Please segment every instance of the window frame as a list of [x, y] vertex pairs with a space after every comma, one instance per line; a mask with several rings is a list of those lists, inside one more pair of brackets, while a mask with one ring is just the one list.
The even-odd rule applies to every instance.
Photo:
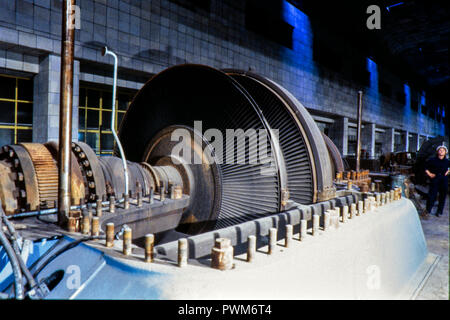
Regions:
[[11, 78], [15, 79], [15, 86], [14, 99], [8, 98], [4, 98], [0, 96], [0, 101], [14, 103], [14, 123], [5, 124], [0, 122], [0, 129], [10, 129], [14, 130], [14, 141], [11, 143], [16, 144], [22, 142], [32, 142], [30, 141], [18, 141], [18, 130], [33, 130], [33, 123], [29, 124], [18, 124], [18, 107], [19, 103], [30, 104], [32, 105], [32, 113], [33, 115], [34, 104], [34, 100], [25, 100], [19, 99], [19, 80], [24, 80], [33, 82], [33, 78], [31, 77], [28, 78], [26, 77], [15, 76], [6, 74], [0, 74], [0, 77]]

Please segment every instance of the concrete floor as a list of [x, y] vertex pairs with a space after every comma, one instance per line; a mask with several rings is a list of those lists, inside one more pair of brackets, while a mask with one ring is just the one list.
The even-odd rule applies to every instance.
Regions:
[[[428, 220], [421, 219], [422, 225], [429, 251], [433, 253], [442, 256], [436, 267], [416, 297], [417, 300], [449, 300], [449, 217], [449, 197], [447, 196], [446, 205], [442, 216], [436, 217], [435, 215], [430, 216]], [[432, 211], [434, 215], [436, 208], [436, 205]], [[423, 199], [423, 205], [425, 205], [425, 201]]]

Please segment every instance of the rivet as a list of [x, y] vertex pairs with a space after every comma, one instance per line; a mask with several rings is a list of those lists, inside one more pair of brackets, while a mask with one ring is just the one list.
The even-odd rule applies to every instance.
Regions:
[[178, 240], [178, 266], [181, 267], [185, 267], [187, 264], [187, 257], [188, 253], [187, 240], [186, 238], [183, 238]]
[[154, 235], [152, 234], [147, 234], [145, 237], [145, 262], [153, 262], [154, 256], [153, 257], [154, 241]]

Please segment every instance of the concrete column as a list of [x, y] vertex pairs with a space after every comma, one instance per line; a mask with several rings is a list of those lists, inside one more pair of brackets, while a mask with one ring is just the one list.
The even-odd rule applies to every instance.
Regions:
[[362, 149], [365, 149], [368, 153], [370, 158], [374, 158], [375, 154], [375, 135], [376, 125], [373, 123], [366, 123], [362, 129], [361, 136], [362, 134], [362, 140], [361, 145], [362, 143]]
[[409, 150], [409, 131], [405, 131], [403, 136], [404, 138], [403, 140], [404, 146], [403, 152], [404, 151], [408, 152]]
[[385, 131], [383, 140], [382, 149], [383, 154], [394, 152], [394, 142], [395, 132], [394, 128], [386, 128]]
[[330, 137], [333, 141], [343, 156], [346, 156], [348, 153], [348, 118], [346, 117], [341, 117], [337, 119], [336, 119], [330, 128]]
[[[34, 78], [34, 90], [33, 121], [33, 142], [43, 143], [52, 140], [58, 140], [59, 132], [60, 82], [60, 57], [56, 55], [50, 54], [40, 59], [39, 64], [39, 72]], [[74, 79], [73, 84], [74, 88], [72, 126], [72, 140], [78, 140], [78, 108], [79, 96], [79, 74], [80, 66], [79, 61], [74, 61]]]
[[420, 136], [417, 132], [417, 134], [415, 134], [415, 138], [414, 139], [415, 143], [415, 147], [413, 151], [418, 151], [420, 148]]
[[408, 151], [413, 152], [414, 152], [418, 151], [419, 141], [419, 134], [413, 133], [412, 132], [412, 136], [409, 140], [409, 144]]

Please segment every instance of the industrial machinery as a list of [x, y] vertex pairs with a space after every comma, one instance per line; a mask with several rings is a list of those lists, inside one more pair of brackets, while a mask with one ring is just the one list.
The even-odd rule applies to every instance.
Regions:
[[[115, 156], [98, 157], [86, 143], [74, 141], [71, 147], [70, 185], [71, 205], [65, 226], [50, 217], [58, 212], [58, 143], [25, 143], [3, 146], [0, 150], [0, 197], [5, 223], [16, 218], [25, 226], [22, 235], [36, 242], [55, 233], [63, 237], [48, 251], [57, 252], [42, 263], [40, 256], [28, 263], [37, 275], [69, 248], [75, 248], [88, 262], [91, 254], [76, 246], [81, 242], [106, 238], [107, 244], [122, 238], [125, 245], [129, 236], [137, 243], [150, 234], [155, 235], [156, 253], [170, 259], [176, 239], [189, 238], [189, 258], [195, 259], [209, 254], [211, 239], [231, 231], [235, 236], [231, 242], [238, 252], [248, 239], [242, 235], [249, 230], [266, 236], [268, 232], [263, 225], [284, 219], [307, 221], [309, 227], [318, 228], [319, 223], [326, 228], [326, 211], [342, 205], [353, 206], [364, 200], [364, 206], [375, 199], [375, 194], [353, 192], [350, 188], [336, 189], [340, 182], [366, 183], [368, 172], [344, 172], [343, 162], [333, 142], [323, 135], [305, 108], [292, 94], [275, 82], [250, 72], [235, 70], [217, 70], [203, 65], [180, 65], [165, 70], [151, 78], [135, 96], [121, 124], [119, 135], [126, 158], [127, 171], [123, 159]], [[123, 276], [137, 288], [147, 284], [130, 276], [107, 259], [99, 266], [90, 265], [86, 267], [94, 275], [87, 277], [87, 284], [108, 264], [109, 278], [120, 282]], [[63, 277], [61, 273], [48, 271], [39, 283], [47, 282], [47, 287], [56, 287], [52, 297], [66, 296], [67, 292], [56, 284]], [[12, 290], [13, 276], [3, 277], [0, 269], [0, 291]], [[222, 254], [228, 240], [223, 240], [215, 250]], [[70, 298], [79, 296], [81, 288], [70, 292]], [[110, 225], [113, 229], [114, 239], [107, 232]], [[139, 290], [129, 289], [133, 298]], [[380, 206], [382, 197], [379, 193], [376, 198]], [[386, 196], [394, 199], [394, 190]], [[418, 262], [423, 260], [423, 247]], [[405, 274], [410, 275], [417, 264]], [[127, 233], [130, 227], [133, 231], [132, 236]], [[395, 199], [401, 199], [396, 190]], [[67, 236], [78, 240], [72, 242]]]
[[[224, 227], [273, 213], [283, 211], [289, 199], [301, 204], [309, 204], [334, 198], [332, 163], [327, 153], [327, 144], [308, 112], [294, 97], [278, 84], [254, 74], [232, 70], [224, 72], [200, 65], [184, 65], [171, 68], [152, 78], [138, 93], [132, 102], [120, 128], [120, 137], [128, 159], [130, 192], [132, 196], [139, 192], [145, 197], [153, 190], [154, 194], [168, 193], [177, 188], [191, 199], [180, 217], [180, 229], [189, 234]], [[23, 212], [55, 208], [57, 196], [57, 143], [51, 142], [45, 144], [25, 143], [2, 147], [0, 156], [1, 180], [1, 198], [4, 210], [7, 215]], [[121, 160], [116, 157], [97, 157], [88, 145], [82, 142], [72, 142], [71, 190], [72, 206], [109, 199], [113, 195], [118, 201], [124, 197], [125, 184]], [[179, 129], [190, 137], [181, 141], [194, 157], [199, 157], [201, 163], [192, 163], [172, 152], [181, 142], [172, 138]], [[234, 132], [232, 137], [213, 145], [206, 135], [209, 129], [214, 129], [224, 137]], [[248, 134], [260, 131], [268, 134], [262, 139], [253, 139]], [[268, 147], [262, 159], [261, 145], [266, 142]], [[244, 144], [241, 164], [238, 157], [243, 140]], [[195, 122], [201, 123], [203, 132], [194, 127]], [[211, 150], [206, 158], [205, 150]]]

